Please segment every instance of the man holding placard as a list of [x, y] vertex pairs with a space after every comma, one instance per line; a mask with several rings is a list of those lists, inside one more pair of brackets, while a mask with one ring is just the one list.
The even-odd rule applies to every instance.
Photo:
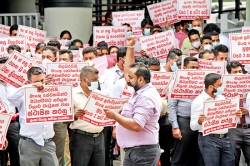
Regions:
[[[229, 138], [227, 134], [228, 132], [228, 128], [224, 128], [220, 130], [212, 131], [207, 135], [205, 136], [202, 135], [203, 129], [202, 127], [203, 123], [206, 119], [205, 115], [203, 113], [204, 102], [209, 101], [225, 100], [226, 99], [222, 94], [224, 91], [220, 75], [215, 73], [211, 73], [206, 75], [205, 80], [205, 90], [197, 97], [193, 101], [191, 107], [191, 119], [190, 126], [193, 131], [200, 131], [198, 140], [199, 146], [201, 152], [206, 166], [217, 166], [221, 165], [230, 166], [235, 166], [234, 157], [232, 146]], [[243, 115], [240, 109], [234, 116], [240, 117]]]

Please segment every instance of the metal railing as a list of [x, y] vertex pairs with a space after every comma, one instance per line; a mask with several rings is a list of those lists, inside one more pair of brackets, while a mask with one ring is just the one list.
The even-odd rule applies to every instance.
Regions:
[[229, 38], [229, 34], [234, 33], [241, 33], [242, 31], [242, 27], [238, 27], [240, 28], [236, 28], [225, 30], [223, 30], [220, 32], [224, 35]]
[[30, 26], [28, 27], [38, 28], [39, 23], [40, 19], [40, 13], [11, 13], [7, 13], [3, 14], [0, 14], [0, 24], [6, 25], [9, 26], [16, 24], [21, 25]]

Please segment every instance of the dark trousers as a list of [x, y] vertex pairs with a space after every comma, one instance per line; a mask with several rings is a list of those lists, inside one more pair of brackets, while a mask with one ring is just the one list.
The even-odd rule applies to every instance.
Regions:
[[115, 147], [116, 141], [112, 136], [112, 127], [110, 126], [106, 127], [105, 126], [103, 132], [104, 134], [105, 153], [105, 166], [113, 166], [113, 148]]
[[199, 143], [199, 147], [201, 151], [206, 166], [234, 166], [235, 163], [233, 151], [231, 143], [229, 137], [219, 138], [213, 137], [209, 135], [205, 136], [203, 136], [200, 132], [198, 142]]
[[0, 150], [0, 166], [6, 166], [7, 164], [7, 157], [5, 153], [5, 151]]
[[74, 166], [104, 166], [105, 164], [105, 154], [104, 139], [103, 132], [102, 134], [101, 132], [99, 136], [94, 138], [94, 137], [82, 134], [76, 132], [72, 132], [71, 138], [70, 141], [70, 147], [71, 161], [71, 165]]
[[156, 148], [146, 149], [141, 148], [137, 149], [133, 149], [133, 148], [126, 151], [124, 161], [123, 166], [156, 166], [158, 165], [158, 161], [160, 157], [160, 151], [159, 147], [154, 147]]
[[228, 135], [230, 139], [234, 153], [235, 157], [235, 166], [239, 166], [240, 159], [241, 153], [241, 148], [243, 153], [243, 154], [246, 160], [247, 165], [250, 166], [250, 128], [246, 129], [239, 128], [235, 128], [233, 129], [229, 129]]
[[172, 166], [203, 166], [204, 164], [204, 162], [201, 154], [199, 149], [198, 142], [198, 131], [192, 131], [190, 128], [190, 118], [185, 118], [178, 116], [177, 119], [179, 126], [181, 132], [182, 138], [181, 140], [177, 139], [175, 139], [174, 145], [174, 149], [172, 161]]
[[172, 147], [174, 139], [173, 140], [172, 131], [172, 127], [170, 123], [169, 124], [162, 126], [160, 126], [159, 133], [159, 142], [160, 148], [164, 150], [163, 154], [162, 152], [160, 157], [161, 165], [162, 166], [169, 166], [171, 165], [170, 160], [170, 150]]

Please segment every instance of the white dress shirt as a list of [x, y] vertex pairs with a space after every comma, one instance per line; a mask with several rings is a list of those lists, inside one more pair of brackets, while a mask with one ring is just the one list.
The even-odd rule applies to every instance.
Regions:
[[102, 76], [101, 77], [99, 81], [100, 83], [102, 93], [106, 94], [104, 95], [109, 95], [114, 84], [123, 74], [123, 73], [117, 65], [117, 63], [115, 66], [109, 69], [106, 69], [104, 75]]
[[230, 49], [229, 40], [225, 35], [221, 34], [219, 34], [220, 42], [220, 44], [226, 45], [228, 48], [229, 49]]
[[21, 87], [9, 92], [9, 90], [7, 96], [9, 101], [15, 106], [18, 108], [20, 115], [19, 119], [20, 125], [20, 136], [21, 136], [33, 139], [38, 145], [43, 146], [44, 146], [44, 139], [49, 139], [54, 137], [53, 122], [49, 122], [36, 124], [26, 124], [25, 121], [25, 111], [26, 111], [24, 107], [24, 89], [25, 87], [29, 87], [32, 85], [26, 85], [22, 87]]
[[[193, 131], [198, 130], [200, 132], [202, 132], [202, 125], [201, 125], [198, 123], [199, 115], [203, 113], [203, 109], [204, 103], [205, 101], [216, 100], [223, 100], [227, 99], [222, 95], [219, 95], [214, 99], [208, 95], [204, 90], [201, 94], [194, 99], [191, 105], [191, 118], [190, 127]], [[224, 129], [214, 132], [210, 133], [212, 134], [226, 134], [228, 131], [228, 129]]]
[[[246, 124], [250, 124], [250, 93], [247, 94], [246, 102], [246, 106], [249, 111], [249, 115], [245, 115], [246, 123]], [[240, 118], [238, 122], [239, 124], [240, 122]]]
[[[123, 93], [125, 88], [127, 84], [126, 80], [124, 79], [126, 78], [122, 78], [122, 79], [117, 80], [113, 86], [111, 91], [109, 95], [109, 97], [116, 98], [130, 98], [130, 97], [124, 94]], [[128, 90], [127, 88], [126, 92], [131, 94], [131, 97], [132, 95], [134, 92], [134, 91], [133, 87], [127, 86]]]
[[15, 106], [11, 103], [8, 101], [7, 96], [7, 92], [10, 92], [16, 89], [15, 87], [7, 83], [7, 84], [5, 87], [0, 81], [0, 97], [2, 100], [4, 105], [7, 110], [8, 113], [15, 114], [16, 112]]

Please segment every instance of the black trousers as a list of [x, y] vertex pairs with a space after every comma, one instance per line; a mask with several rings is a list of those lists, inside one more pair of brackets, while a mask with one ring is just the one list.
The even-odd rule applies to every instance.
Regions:
[[103, 134], [104, 132], [104, 136], [105, 150], [105, 166], [113, 166], [113, 150], [115, 146], [116, 142], [116, 140], [112, 137], [112, 133], [113, 127], [109, 126], [110, 127], [104, 127]]

